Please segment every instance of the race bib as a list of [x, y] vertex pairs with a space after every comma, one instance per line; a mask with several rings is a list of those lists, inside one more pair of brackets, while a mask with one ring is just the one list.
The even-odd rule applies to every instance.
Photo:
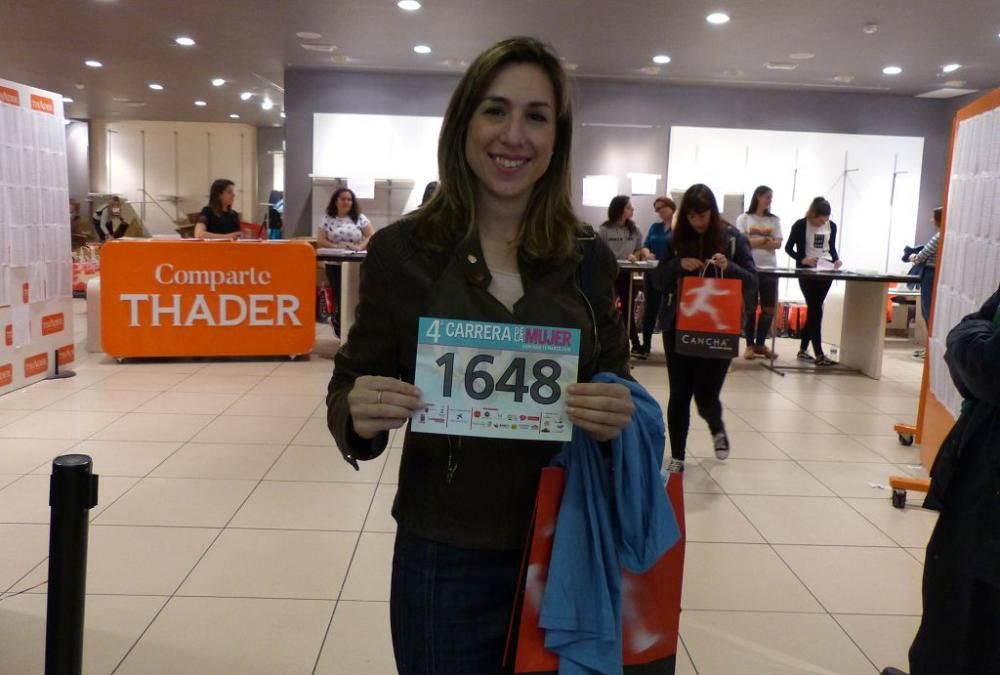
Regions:
[[411, 418], [410, 427], [413, 432], [528, 440], [567, 441], [572, 438], [572, 426], [565, 414], [566, 388], [577, 381], [581, 331], [574, 329], [480, 322], [420, 317], [414, 384], [421, 390], [426, 407]]

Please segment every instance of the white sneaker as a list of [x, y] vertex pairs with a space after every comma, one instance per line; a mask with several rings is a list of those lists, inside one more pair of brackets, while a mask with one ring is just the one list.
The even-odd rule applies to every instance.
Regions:
[[729, 440], [724, 430], [714, 435], [713, 436], [713, 442], [715, 455], [718, 460], [724, 460], [728, 458], [730, 454], [730, 449]]
[[666, 470], [670, 473], [683, 473], [685, 468], [684, 459], [671, 458], [671, 459]]

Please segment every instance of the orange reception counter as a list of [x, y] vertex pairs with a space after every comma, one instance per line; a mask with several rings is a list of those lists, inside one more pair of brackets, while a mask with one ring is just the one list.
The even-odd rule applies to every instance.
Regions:
[[100, 277], [100, 329], [102, 350], [113, 357], [157, 357], [307, 355], [315, 343], [315, 251], [309, 243], [296, 241], [131, 240], [111, 242], [102, 247]]

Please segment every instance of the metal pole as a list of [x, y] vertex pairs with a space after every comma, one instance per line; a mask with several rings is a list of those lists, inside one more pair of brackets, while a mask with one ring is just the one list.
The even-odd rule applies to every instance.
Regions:
[[82, 669], [89, 510], [98, 504], [98, 476], [92, 473], [92, 460], [88, 455], [71, 454], [57, 457], [53, 462], [50, 486], [50, 502], [51, 512], [45, 669], [45, 675], [80, 675]]

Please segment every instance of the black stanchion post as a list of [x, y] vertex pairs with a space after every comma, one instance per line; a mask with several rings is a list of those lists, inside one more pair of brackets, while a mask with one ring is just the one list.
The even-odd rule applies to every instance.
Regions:
[[80, 675], [82, 668], [89, 510], [97, 505], [98, 489], [98, 476], [92, 473], [92, 460], [88, 455], [70, 454], [54, 459], [50, 485], [50, 505], [51, 509], [45, 671], [46, 675]]

